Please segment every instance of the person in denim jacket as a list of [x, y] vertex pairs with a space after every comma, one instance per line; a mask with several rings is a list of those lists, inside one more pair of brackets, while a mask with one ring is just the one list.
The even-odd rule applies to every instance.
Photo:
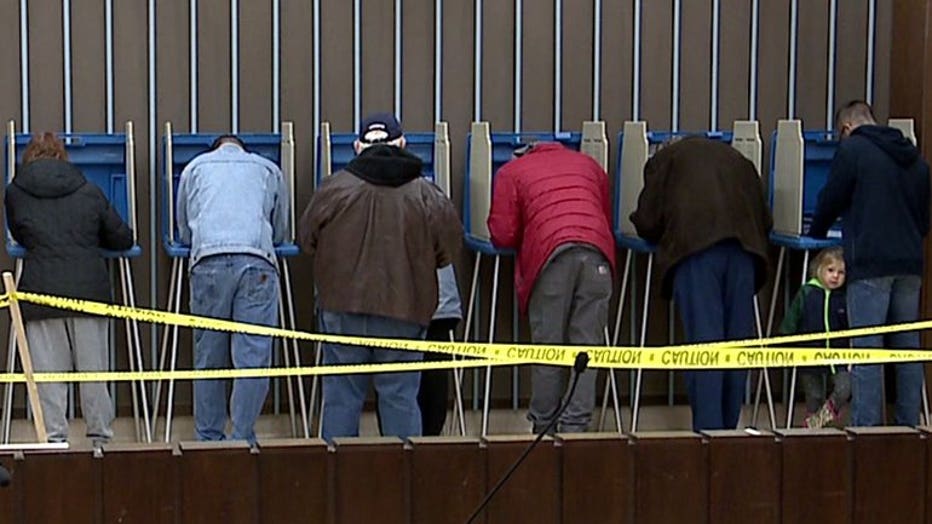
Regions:
[[[279, 280], [273, 244], [283, 241], [287, 230], [288, 198], [280, 168], [270, 161], [246, 150], [242, 141], [233, 135], [223, 135], [216, 140], [209, 151], [198, 156], [187, 165], [182, 173], [177, 195], [177, 214], [181, 241], [190, 244], [190, 306], [192, 314], [227, 319], [239, 322], [272, 326], [278, 323]], [[195, 330], [194, 369], [237, 368], [268, 368], [271, 364], [272, 338], [207, 330]], [[195, 434], [199, 440], [224, 440], [227, 417], [226, 380], [195, 380], [194, 385]], [[269, 385], [268, 378], [234, 379], [229, 409], [232, 426], [231, 438], [256, 443], [254, 425], [265, 401]]]

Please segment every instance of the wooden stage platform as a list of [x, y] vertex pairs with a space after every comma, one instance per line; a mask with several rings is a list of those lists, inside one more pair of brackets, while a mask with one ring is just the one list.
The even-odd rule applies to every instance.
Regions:
[[[417, 438], [406, 444], [395, 438], [345, 439], [329, 447], [321, 440], [268, 440], [252, 451], [244, 443], [113, 444], [96, 453], [87, 447], [58, 451], [0, 452], [0, 462], [12, 472], [11, 486], [0, 489], [0, 523], [66, 523], [463, 523], [490, 488], [530, 442], [531, 435], [514, 436]], [[608, 432], [560, 436], [543, 441], [490, 504], [482, 523], [728, 523], [733, 522], [932, 523], [932, 428], [859, 428], [846, 430], [790, 430], [753, 434], [743, 431], [708, 432], [650, 432], [624, 436]]]

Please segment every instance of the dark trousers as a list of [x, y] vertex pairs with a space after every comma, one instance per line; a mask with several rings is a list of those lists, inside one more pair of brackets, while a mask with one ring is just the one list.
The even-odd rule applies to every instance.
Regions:
[[[422, 419], [423, 436], [433, 436], [440, 435], [444, 426], [447, 414], [448, 404], [450, 370], [424, 370], [422, 374], [418, 398]], [[455, 330], [460, 320], [455, 318], [432, 319], [427, 331], [426, 340], [450, 341], [450, 332]], [[424, 352], [424, 361], [438, 361], [451, 360], [451, 355], [442, 353]]]
[[[752, 255], [742, 249], [738, 241], [725, 241], [690, 256], [676, 266], [674, 278], [674, 298], [681, 314], [686, 342], [694, 343], [752, 338], [754, 332], [753, 301], [755, 278], [754, 260]], [[693, 414], [693, 429], [697, 431], [709, 429], [735, 429], [739, 420], [747, 370], [709, 370], [686, 372], [687, 387]]]
[[[421, 379], [417, 399], [420, 410], [422, 423], [422, 436], [439, 436], [444, 426], [447, 414], [449, 390], [449, 380], [450, 370], [426, 370], [421, 373]], [[426, 340], [443, 341], [450, 341], [450, 332], [455, 330], [461, 320], [456, 318], [433, 319], [427, 329]], [[443, 361], [452, 359], [452, 355], [441, 353], [423, 352], [423, 361]], [[376, 411], [380, 434], [383, 434], [381, 415]]]

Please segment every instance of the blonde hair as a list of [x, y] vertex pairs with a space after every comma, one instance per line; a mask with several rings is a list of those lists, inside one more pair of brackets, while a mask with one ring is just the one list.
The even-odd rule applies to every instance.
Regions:
[[809, 278], [817, 278], [821, 270], [830, 263], [835, 262], [845, 263], [844, 254], [842, 247], [833, 247], [824, 249], [815, 257], [810, 265], [809, 272]]

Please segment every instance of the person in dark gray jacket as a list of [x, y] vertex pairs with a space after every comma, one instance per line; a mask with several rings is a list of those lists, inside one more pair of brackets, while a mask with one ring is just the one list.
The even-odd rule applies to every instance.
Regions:
[[[23, 155], [22, 167], [6, 190], [5, 201], [8, 227], [14, 239], [27, 250], [19, 290], [103, 302], [111, 301], [110, 278], [100, 249], [125, 250], [133, 245], [133, 233], [98, 187], [87, 180], [78, 168], [69, 162], [63, 143], [53, 133], [35, 134]], [[108, 319], [99, 317], [85, 316], [75, 312], [23, 303], [22, 311], [35, 372], [103, 371], [108, 369]], [[87, 435], [97, 444], [108, 441], [112, 436], [113, 405], [103, 382], [81, 382], [80, 387], [81, 409], [87, 428]], [[68, 440], [67, 403], [67, 386], [63, 383], [45, 383], [37, 385], [49, 441]]]

